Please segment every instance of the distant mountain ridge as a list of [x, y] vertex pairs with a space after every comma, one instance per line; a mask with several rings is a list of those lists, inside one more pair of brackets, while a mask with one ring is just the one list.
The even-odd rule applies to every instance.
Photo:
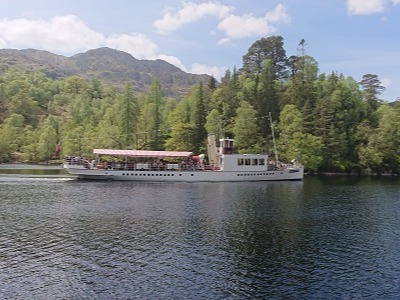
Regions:
[[187, 73], [175, 66], [165, 61], [159, 59], [155, 60], [141, 60], [134, 58], [131, 54], [121, 51], [105, 47], [94, 49], [68, 57], [41, 50], [29, 49], [20, 50], [10, 49], [0, 49], [0, 63], [14, 68], [18, 70], [22, 70], [39, 71], [54, 79], [61, 78], [65, 78], [76, 75], [85, 78], [97, 78], [103, 83], [120, 88], [127, 82], [132, 82], [135, 91], [144, 92], [154, 79], [157, 79], [161, 84], [167, 96], [176, 97], [182, 96], [195, 84], [202, 83], [206, 84], [210, 81], [211, 76], [204, 74], [200, 75]]

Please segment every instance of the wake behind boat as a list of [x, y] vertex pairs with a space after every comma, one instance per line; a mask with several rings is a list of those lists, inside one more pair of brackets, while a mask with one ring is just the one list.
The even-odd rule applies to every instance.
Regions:
[[304, 175], [304, 167], [295, 161], [288, 165], [275, 161], [270, 161], [267, 154], [233, 154], [233, 139], [226, 138], [220, 139], [219, 150], [216, 146], [214, 135], [209, 135], [207, 148], [208, 159], [203, 155], [194, 156], [192, 152], [164, 151], [129, 150], [101, 149], [93, 149], [95, 159], [91, 161], [80, 157], [65, 157], [64, 162], [64, 168], [71, 174], [81, 179], [139, 181], [184, 181], [197, 182], [201, 181], [218, 182], [263, 181], [294, 180], [302, 180]]

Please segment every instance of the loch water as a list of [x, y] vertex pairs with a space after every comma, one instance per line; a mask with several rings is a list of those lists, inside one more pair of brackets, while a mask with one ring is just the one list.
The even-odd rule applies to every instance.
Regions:
[[79, 181], [63, 175], [34, 175], [2, 173], [0, 180], [0, 299], [398, 299], [400, 292], [400, 180], [396, 178], [306, 177], [304, 181], [281, 182], [227, 183], [163, 183]]

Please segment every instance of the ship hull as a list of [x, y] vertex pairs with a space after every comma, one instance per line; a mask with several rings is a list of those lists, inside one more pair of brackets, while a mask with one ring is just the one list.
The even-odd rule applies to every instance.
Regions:
[[280, 170], [266, 171], [222, 171], [218, 170], [214, 171], [210, 170], [182, 171], [177, 170], [171, 171], [154, 171], [144, 170], [140, 171], [116, 170], [92, 169], [81, 168], [72, 166], [65, 166], [68, 172], [80, 179], [97, 180], [137, 181], [176, 182], [240, 182], [263, 181], [301, 180], [303, 179], [304, 171], [303, 166], [293, 169], [294, 168]]

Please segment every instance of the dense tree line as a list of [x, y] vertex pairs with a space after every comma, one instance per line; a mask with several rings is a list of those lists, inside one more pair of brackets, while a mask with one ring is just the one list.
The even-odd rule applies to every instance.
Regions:
[[[0, 162], [20, 161], [29, 162], [43, 162], [66, 155], [77, 155], [90, 157], [94, 148], [142, 149], [163, 150], [188, 150], [196, 153], [205, 152], [207, 133], [235, 138], [236, 151], [243, 153], [256, 152], [273, 152], [269, 114], [271, 112], [280, 160], [299, 159], [309, 171], [360, 173], [365, 172], [398, 174], [400, 170], [400, 107], [397, 102], [389, 104], [378, 98], [383, 89], [377, 75], [365, 74], [360, 83], [351, 78], [334, 72], [327, 74], [319, 72], [317, 61], [306, 53], [304, 40], [300, 41], [297, 55], [287, 57], [282, 36], [274, 36], [261, 39], [252, 44], [244, 57], [241, 69], [227, 70], [219, 84], [214, 78], [208, 83], [195, 85], [183, 99], [173, 99], [164, 96], [162, 87], [156, 78], [146, 93], [137, 93], [129, 82], [121, 91], [104, 85], [94, 78], [89, 80], [75, 76], [65, 79], [53, 80], [40, 73], [32, 72], [18, 72], [4, 65], [0, 70]], [[61, 145], [61, 152], [55, 152], [56, 145]]]

